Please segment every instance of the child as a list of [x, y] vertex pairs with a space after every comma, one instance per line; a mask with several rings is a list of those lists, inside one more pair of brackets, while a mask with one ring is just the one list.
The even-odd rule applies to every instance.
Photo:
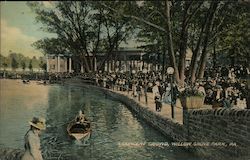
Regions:
[[160, 95], [156, 95], [155, 97], [156, 111], [159, 112], [161, 111], [162, 106], [161, 99]]

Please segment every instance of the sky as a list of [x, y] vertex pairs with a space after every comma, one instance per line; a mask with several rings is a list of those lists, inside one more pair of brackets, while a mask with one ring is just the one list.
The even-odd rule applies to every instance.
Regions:
[[[35, 21], [35, 13], [31, 11], [31, 9], [27, 6], [25, 1], [18, 2], [18, 1], [0, 1], [1, 18], [0, 33], [1, 33], [0, 50], [2, 55], [7, 56], [11, 51], [17, 53], [21, 53], [26, 56], [32, 57], [34, 56], [38, 57], [43, 56], [42, 51], [38, 50], [31, 46], [31, 44], [40, 39], [47, 37], [51, 37], [56, 36], [50, 33], [45, 32], [41, 30], [42, 24]], [[130, 47], [134, 48], [136, 45], [134, 40], [128, 40], [128, 44], [122, 43], [120, 47]], [[53, 7], [49, 1], [42, 1], [45, 7], [49, 8]]]
[[[52, 37], [53, 35], [45, 32], [40, 29], [41, 25], [42, 24], [36, 22], [35, 19], [35, 13], [32, 12], [30, 8], [25, 4], [27, 3], [23, 1], [21, 2], [10, 2], [2, 1], [0, 2], [1, 12], [1, 24], [0, 28], [1, 38], [1, 43], [0, 48], [1, 54], [5, 56], [8, 55], [10, 50], [13, 52], [17, 53], [21, 53], [26, 56], [32, 57], [34, 56], [38, 57], [43, 55], [40, 51], [31, 46], [31, 44], [40, 39], [47, 37]], [[49, 3], [51, 2], [42, 2], [49, 7]]]

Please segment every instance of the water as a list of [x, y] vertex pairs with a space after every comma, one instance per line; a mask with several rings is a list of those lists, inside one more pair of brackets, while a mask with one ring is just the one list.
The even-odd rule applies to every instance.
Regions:
[[[195, 156], [183, 149], [176, 147], [156, 147], [145, 145], [142, 143], [159, 142], [170, 142], [170, 139], [160, 133], [134, 114], [125, 106], [119, 102], [106, 98], [103, 93], [94, 89], [86, 88], [81, 88], [70, 86], [65, 86], [53, 85], [49, 86], [39, 85], [34, 82], [30, 84], [24, 84], [19, 80], [0, 80], [1, 87], [0, 104], [1, 108], [0, 117], [0, 147], [5, 148], [18, 148], [23, 149], [23, 137], [29, 128], [28, 121], [34, 116], [42, 116], [46, 118], [47, 129], [43, 133], [41, 137], [41, 143], [43, 155], [45, 159], [72, 159], [76, 160], [81, 159], [105, 159], [109, 160], [114, 159], [118, 160], [129, 159], [144, 160], [148, 159], [181, 160], [196, 160]], [[88, 118], [91, 122], [93, 132], [88, 142], [84, 144], [71, 139], [67, 134], [66, 129], [67, 123], [75, 117], [80, 108], [83, 110]], [[128, 143], [137, 144], [141, 143], [141, 146], [129, 146], [123, 145]]]

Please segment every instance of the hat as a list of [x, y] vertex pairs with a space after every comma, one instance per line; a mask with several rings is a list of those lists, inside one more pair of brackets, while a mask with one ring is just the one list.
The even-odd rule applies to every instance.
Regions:
[[33, 117], [32, 121], [29, 122], [30, 125], [36, 128], [41, 130], [45, 130], [46, 126], [45, 123], [45, 119], [43, 118]]
[[222, 90], [222, 86], [218, 85], [216, 85], [215, 88], [218, 89]]

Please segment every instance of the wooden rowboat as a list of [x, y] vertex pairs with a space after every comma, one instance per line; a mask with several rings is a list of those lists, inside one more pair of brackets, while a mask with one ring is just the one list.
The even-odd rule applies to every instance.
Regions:
[[25, 84], [29, 84], [31, 82], [28, 80], [23, 80], [24, 85]]
[[68, 124], [67, 129], [67, 131], [70, 137], [75, 138], [77, 140], [88, 140], [90, 138], [91, 132], [90, 122], [88, 121], [83, 122], [85, 123], [77, 123], [76, 121], [72, 121]]

